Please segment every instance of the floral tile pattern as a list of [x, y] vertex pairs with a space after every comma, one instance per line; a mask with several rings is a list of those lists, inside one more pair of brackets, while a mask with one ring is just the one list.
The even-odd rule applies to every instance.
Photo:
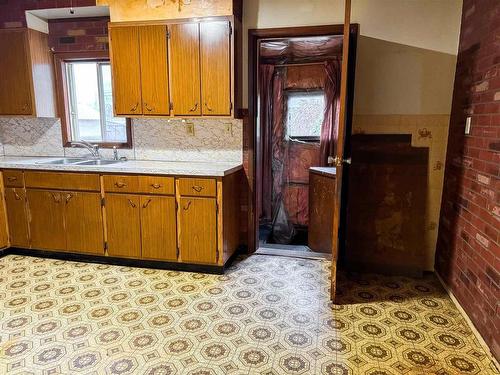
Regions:
[[329, 262], [260, 255], [239, 258], [224, 276], [104, 265], [10, 255], [0, 258], [0, 374], [284, 374], [380, 375], [385, 374], [498, 374], [491, 359], [479, 344], [464, 319], [433, 276], [418, 279], [372, 275], [342, 275], [339, 284], [341, 305], [332, 305], [329, 301]]

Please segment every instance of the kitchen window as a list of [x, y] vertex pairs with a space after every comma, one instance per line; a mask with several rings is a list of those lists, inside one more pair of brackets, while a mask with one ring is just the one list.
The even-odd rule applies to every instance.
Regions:
[[113, 116], [113, 101], [110, 63], [106, 53], [93, 53], [77, 54], [56, 54], [56, 78], [59, 107], [62, 121], [64, 142], [65, 146], [71, 146], [72, 141], [85, 141], [105, 147], [115, 146], [125, 148], [131, 147], [130, 119]]
[[321, 133], [321, 127], [324, 120], [325, 105], [324, 100], [324, 92], [319, 90], [317, 91], [291, 91], [286, 93], [286, 122], [287, 136], [292, 139], [308, 141], [319, 141]]

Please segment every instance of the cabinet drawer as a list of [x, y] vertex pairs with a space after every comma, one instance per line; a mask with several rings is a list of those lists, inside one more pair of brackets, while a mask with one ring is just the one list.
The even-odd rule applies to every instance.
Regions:
[[183, 178], [178, 178], [178, 187], [180, 195], [189, 196], [193, 196], [216, 197], [216, 180], [214, 179]]
[[4, 170], [3, 173], [4, 185], [8, 187], [23, 187], [24, 185], [23, 176], [23, 172], [19, 170]]
[[174, 177], [148, 176], [135, 176], [113, 175], [103, 175], [103, 183], [105, 192], [113, 192], [154, 194], [173, 195], [174, 193]]
[[26, 187], [31, 188], [58, 189], [56, 190], [71, 190], [94, 191], [100, 191], [100, 186], [99, 175], [95, 174], [75, 173], [44, 172], [39, 172], [25, 171], [25, 179]]

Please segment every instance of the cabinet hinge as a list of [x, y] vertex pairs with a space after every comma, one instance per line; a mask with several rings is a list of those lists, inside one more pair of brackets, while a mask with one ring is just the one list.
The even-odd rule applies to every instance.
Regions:
[[177, 212], [179, 206], [177, 200], [175, 202], [175, 208]]
[[216, 263], [218, 263], [219, 259], [219, 251], [217, 248], [216, 253]]
[[231, 101], [230, 106], [230, 111], [234, 110], [233, 109], [233, 104]]
[[101, 206], [105, 206], [105, 198], [101, 198]]
[[232, 35], [233, 31], [233, 29], [231, 23], [228, 24], [229, 28], [229, 35]]
[[104, 243], [104, 250], [108, 250], [108, 243], [106, 240]]
[[219, 204], [220, 203], [216, 202], [216, 212], [217, 216], [219, 212]]
[[167, 30], [166, 35], [167, 39], [170, 39], [171, 38], [171, 34], [170, 31]]
[[177, 260], [179, 258], [180, 252], [180, 250], [178, 246], [176, 249], [176, 254]]
[[173, 102], [170, 102], [169, 105], [170, 110], [173, 110], [174, 106], [173, 107]]

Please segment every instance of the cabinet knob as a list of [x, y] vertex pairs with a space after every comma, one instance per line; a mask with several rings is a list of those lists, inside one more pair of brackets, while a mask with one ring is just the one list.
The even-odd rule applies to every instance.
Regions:
[[67, 204], [69, 201], [70, 201], [73, 196], [71, 193], [68, 193], [65, 200]]
[[192, 189], [199, 193], [200, 192], [204, 189], [203, 188], [202, 186], [201, 186], [196, 185], [192, 186]]
[[206, 102], [204, 103], [206, 108], [207, 108], [208, 111], [212, 112], [213, 110]]
[[150, 108], [147, 103], [144, 103], [144, 105], [146, 109], [148, 112], [152, 112], [154, 109], [155, 108]]
[[14, 194], [15, 200], [21, 200], [21, 198], [18, 193], [14, 190], [13, 192]]
[[189, 112], [193, 112], [197, 110], [198, 104], [197, 102], [194, 106], [195, 107], [192, 107], [189, 111]]
[[143, 205], [143, 208], [148, 208], [146, 207], [150, 204], [151, 200], [152, 199], [148, 199], [147, 202], [146, 201]]
[[153, 183], [152, 185], [151, 183], [151, 187], [155, 188], [153, 189], [158, 189], [162, 187], [163, 186], [157, 183]]
[[122, 188], [126, 186], [126, 183], [122, 182], [115, 182], [115, 186], [119, 188]]
[[189, 208], [191, 204], [191, 201], [187, 201], [189, 202], [183, 207], [183, 210], [187, 211]]
[[51, 193], [51, 195], [55, 203], [59, 203], [61, 202], [61, 198], [60, 194]]
[[136, 205], [132, 200], [128, 199], [128, 202], [132, 208], [136, 208]]
[[136, 103], [135, 106], [132, 107], [130, 111], [133, 112], [135, 112], [137, 110], [138, 106], [139, 103]]

